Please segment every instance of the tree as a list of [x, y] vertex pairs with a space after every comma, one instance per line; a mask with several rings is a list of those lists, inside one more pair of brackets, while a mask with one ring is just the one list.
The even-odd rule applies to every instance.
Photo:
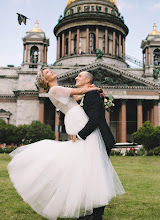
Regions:
[[7, 124], [4, 120], [0, 119], [0, 142], [1, 144], [5, 143], [5, 127]]
[[39, 121], [34, 121], [29, 125], [28, 129], [27, 134], [26, 134], [24, 143], [27, 144], [28, 144], [38, 141], [45, 139], [55, 139], [55, 136], [53, 131], [52, 130], [50, 125], [44, 124], [43, 124]]
[[146, 121], [143, 125], [143, 126], [139, 128], [140, 129], [132, 134], [133, 138], [133, 142], [135, 143], [142, 144], [147, 151], [148, 151], [155, 148], [156, 146], [157, 148], [160, 144], [160, 126], [156, 127], [155, 127], [148, 121]]

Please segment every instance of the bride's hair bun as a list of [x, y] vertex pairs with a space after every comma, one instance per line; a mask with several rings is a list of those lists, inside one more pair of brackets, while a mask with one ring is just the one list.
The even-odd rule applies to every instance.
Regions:
[[36, 84], [38, 88], [43, 88], [43, 89], [47, 94], [49, 90], [49, 87], [43, 75], [43, 70], [47, 69], [47, 67], [43, 67], [38, 73], [36, 77]]

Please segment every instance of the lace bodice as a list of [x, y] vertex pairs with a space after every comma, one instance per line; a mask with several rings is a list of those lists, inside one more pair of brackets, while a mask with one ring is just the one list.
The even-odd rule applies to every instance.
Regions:
[[72, 88], [68, 88], [59, 86], [55, 86], [51, 88], [49, 92], [49, 97], [51, 101], [57, 109], [59, 109], [62, 113], [66, 114], [71, 108], [78, 105], [74, 98], [71, 95], [70, 97], [71, 89]]

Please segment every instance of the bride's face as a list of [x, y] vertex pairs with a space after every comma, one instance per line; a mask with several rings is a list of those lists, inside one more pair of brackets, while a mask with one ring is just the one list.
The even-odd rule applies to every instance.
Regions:
[[44, 77], [47, 83], [48, 81], [48, 83], [51, 82], [56, 81], [57, 76], [51, 69], [47, 68], [48, 69], [44, 69], [42, 74], [43, 74]]

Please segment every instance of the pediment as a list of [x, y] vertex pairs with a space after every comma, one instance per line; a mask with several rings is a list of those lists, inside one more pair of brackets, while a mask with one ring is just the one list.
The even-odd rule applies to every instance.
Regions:
[[75, 85], [75, 78], [80, 72], [84, 71], [88, 71], [92, 73], [94, 77], [94, 82], [97, 86], [112, 87], [130, 88], [131, 87], [146, 87], [144, 88], [151, 87], [158, 87], [160, 86], [156, 83], [139, 76], [135, 75], [127, 70], [123, 70], [119, 68], [112, 66], [109, 65], [103, 62], [99, 62], [101, 63], [96, 63], [91, 65], [85, 66], [85, 67], [73, 70], [59, 76], [58, 75], [58, 80], [61, 85]]
[[160, 35], [155, 35], [157, 36], [149, 36], [148, 39], [150, 41], [158, 41], [159, 43], [160, 39]]
[[43, 40], [45, 36], [44, 37], [44, 33], [32, 32], [34, 33], [30, 32], [29, 32], [25, 38], [28, 40], [29, 39], [39, 39]]

